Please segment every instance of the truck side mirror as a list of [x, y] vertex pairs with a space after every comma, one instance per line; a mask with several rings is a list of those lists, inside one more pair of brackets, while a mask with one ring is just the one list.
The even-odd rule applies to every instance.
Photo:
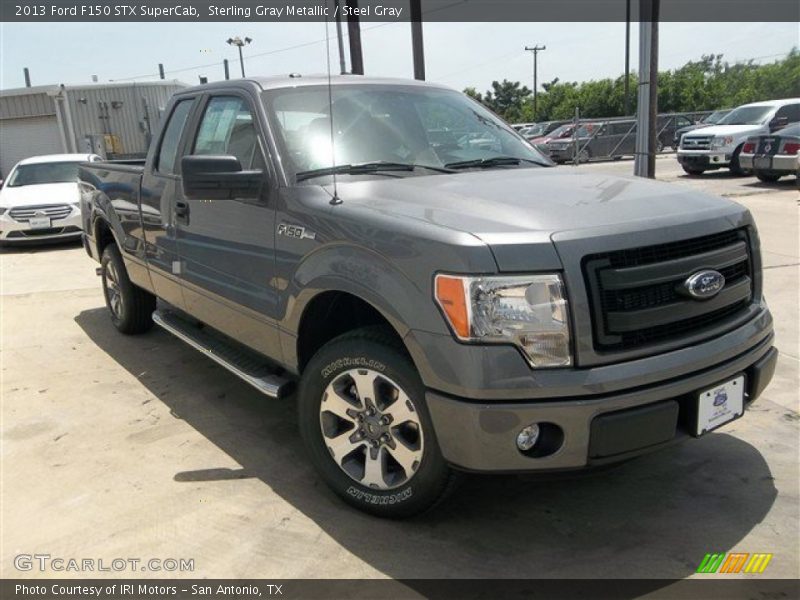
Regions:
[[789, 121], [788, 117], [783, 116], [781, 117], [777, 117], [771, 120], [769, 124], [770, 131], [773, 132], [784, 127], [788, 125]]
[[184, 195], [191, 199], [205, 199], [222, 200], [238, 198], [256, 198], [260, 196], [263, 179], [263, 170], [243, 170], [238, 158], [231, 155], [189, 155], [183, 157], [181, 162], [183, 189]]

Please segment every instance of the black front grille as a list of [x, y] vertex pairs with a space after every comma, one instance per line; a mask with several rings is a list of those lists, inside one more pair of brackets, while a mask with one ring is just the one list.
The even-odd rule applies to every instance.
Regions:
[[[695, 333], [730, 321], [747, 309], [753, 299], [753, 277], [749, 243], [746, 230], [741, 229], [670, 243], [622, 250], [588, 256], [582, 263], [590, 298], [595, 347], [599, 350], [627, 350]], [[684, 283], [692, 274], [705, 269], [714, 269], [724, 276], [725, 284], [721, 291], [711, 299], [699, 300], [690, 296], [684, 288]]]

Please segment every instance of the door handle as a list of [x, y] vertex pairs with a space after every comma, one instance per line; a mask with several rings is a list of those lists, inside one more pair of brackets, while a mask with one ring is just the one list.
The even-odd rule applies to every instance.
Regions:
[[189, 206], [188, 202], [184, 201], [177, 201], [175, 204], [175, 216], [183, 218], [188, 217], [189, 213]]

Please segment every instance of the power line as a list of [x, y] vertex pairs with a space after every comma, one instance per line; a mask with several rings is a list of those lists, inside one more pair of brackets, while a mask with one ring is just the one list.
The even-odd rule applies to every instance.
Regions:
[[[326, 38], [298, 44], [247, 56], [248, 59], [259, 58], [324, 43], [326, 43]], [[209, 63], [165, 71], [166, 74], [175, 74], [223, 65], [224, 61]], [[458, 0], [450, 4], [422, 12], [423, 16], [427, 14], [441, 11], [466, 2], [466, 0]], [[384, 27], [401, 23], [400, 21], [392, 21], [360, 29], [362, 33], [378, 29]], [[110, 79], [111, 82], [132, 80], [148, 78], [155, 75], [148, 72], [148, 74]], [[343, 37], [349, 37], [349, 34], [345, 33]]]

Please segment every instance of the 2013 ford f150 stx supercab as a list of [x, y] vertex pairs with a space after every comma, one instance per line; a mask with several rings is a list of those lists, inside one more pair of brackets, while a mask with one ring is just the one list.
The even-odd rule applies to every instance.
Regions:
[[627, 459], [684, 438], [700, 436], [740, 416], [771, 380], [776, 360], [771, 317], [763, 297], [759, 238], [749, 211], [734, 202], [654, 181], [557, 168], [489, 110], [454, 90], [427, 83], [348, 76], [294, 77], [225, 81], [183, 90], [172, 99], [144, 164], [108, 162], [85, 164], [80, 171], [85, 249], [97, 261], [112, 323], [123, 333], [143, 333], [155, 322], [271, 397], [288, 395], [296, 381], [300, 431], [312, 460], [327, 483], [352, 505], [382, 516], [407, 516], [433, 506], [449, 492], [459, 471], [508, 472], [574, 469]]

